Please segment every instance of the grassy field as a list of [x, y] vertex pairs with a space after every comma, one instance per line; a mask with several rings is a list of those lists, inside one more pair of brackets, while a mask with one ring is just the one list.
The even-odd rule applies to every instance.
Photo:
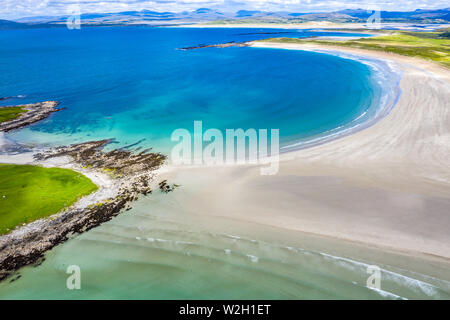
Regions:
[[29, 165], [18, 165], [0, 164], [0, 234], [4, 234], [11, 230], [16, 226], [24, 223], [28, 223], [37, 219], [51, 215], [73, 204], [76, 200], [97, 190], [97, 187], [91, 180], [79, 173], [68, 169], [54, 168], [47, 168]]
[[27, 111], [24, 108], [20, 107], [0, 107], [0, 123], [12, 120], [18, 117], [23, 113]]
[[389, 35], [370, 38], [365, 38], [345, 41], [301, 39], [295, 38], [275, 38], [263, 40], [264, 41], [287, 43], [309, 43], [341, 46], [358, 48], [382, 51], [413, 57], [416, 57], [433, 61], [450, 68], [450, 38], [448, 38], [448, 30], [444, 30], [439, 32], [399, 32]]

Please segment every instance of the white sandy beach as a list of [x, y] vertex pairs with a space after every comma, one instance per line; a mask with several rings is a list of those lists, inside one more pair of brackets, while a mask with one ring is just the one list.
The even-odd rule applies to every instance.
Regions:
[[183, 185], [177, 198], [184, 210], [207, 216], [223, 217], [257, 224], [261, 224], [346, 240], [374, 247], [422, 256], [449, 262], [450, 256], [450, 83], [450, 71], [430, 62], [386, 53], [338, 47], [292, 44], [278, 44], [257, 42], [252, 46], [302, 50], [340, 51], [389, 61], [403, 72], [400, 86], [402, 92], [398, 102], [389, 115], [374, 125], [357, 133], [314, 147], [281, 155], [279, 174], [271, 176], [262, 176], [258, 166], [240, 166], [207, 168], [169, 167], [161, 172], [162, 177]]

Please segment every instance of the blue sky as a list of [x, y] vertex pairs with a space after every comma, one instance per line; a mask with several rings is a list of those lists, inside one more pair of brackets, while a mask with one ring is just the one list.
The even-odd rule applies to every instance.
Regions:
[[32, 16], [64, 15], [73, 10], [74, 5], [79, 5], [81, 13], [100, 12], [114, 12], [145, 9], [157, 11], [167, 11], [178, 12], [205, 7], [216, 9], [225, 12], [235, 11], [243, 9], [252, 10], [301, 12], [312, 12], [329, 11], [350, 8], [361, 8], [366, 9], [378, 6], [382, 10], [399, 10], [403, 11], [419, 9], [445, 8], [449, 6], [448, 0], [330, 0], [210, 0], [94, 0], [0, 0], [0, 17], [5, 19]]

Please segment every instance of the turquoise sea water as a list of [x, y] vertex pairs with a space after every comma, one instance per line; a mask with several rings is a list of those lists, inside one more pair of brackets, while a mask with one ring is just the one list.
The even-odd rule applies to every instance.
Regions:
[[[223, 29], [137, 28], [86, 28], [79, 30], [53, 29], [0, 31], [0, 97], [12, 96], [0, 105], [27, 103], [45, 100], [58, 100], [66, 109], [39, 123], [7, 135], [8, 139], [32, 145], [55, 145], [86, 141], [90, 139], [115, 138], [120, 146], [135, 143], [166, 153], [171, 149], [170, 134], [176, 128], [192, 129], [194, 120], [202, 120], [204, 128], [278, 128], [283, 147], [295, 146], [328, 133], [334, 133], [375, 119], [388, 111], [378, 112], [396, 98], [392, 91], [398, 79], [384, 74], [383, 66], [321, 53], [257, 48], [213, 48], [185, 51], [175, 50], [181, 47], [264, 38], [268, 35], [256, 34], [254, 29]], [[308, 241], [299, 235], [253, 225], [249, 226], [225, 219], [201, 217], [183, 208], [182, 196], [190, 186], [184, 186], [176, 192], [168, 195], [156, 194], [138, 201], [131, 210], [93, 230], [74, 238], [50, 251], [41, 265], [23, 268], [17, 281], [0, 283], [0, 299], [19, 298], [100, 298], [171, 299], [220, 298], [224, 299], [295, 298], [449, 298], [449, 282], [383, 265], [383, 292], [366, 288], [367, 266], [375, 260], [362, 262], [340, 258], [308, 247]], [[66, 267], [77, 264], [82, 270], [82, 290], [66, 289]], [[315, 33], [303, 31], [282, 36], [311, 36]]]

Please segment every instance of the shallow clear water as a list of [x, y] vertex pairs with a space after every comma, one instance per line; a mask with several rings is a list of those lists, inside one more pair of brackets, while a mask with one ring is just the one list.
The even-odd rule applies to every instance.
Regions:
[[[22, 96], [1, 101], [1, 105], [25, 103], [46, 100], [58, 100], [66, 109], [35, 125], [6, 136], [23, 143], [56, 145], [84, 141], [88, 139], [116, 138], [120, 145], [137, 143], [165, 152], [171, 149], [170, 134], [176, 128], [192, 129], [194, 120], [202, 120], [205, 128], [279, 128], [282, 145], [286, 146], [343, 126], [377, 111], [370, 107], [386, 98], [376, 70], [357, 61], [319, 53], [269, 49], [245, 48], [206, 49], [182, 51], [175, 48], [195, 45], [247, 40], [268, 37], [249, 29], [85, 28], [79, 31], [60, 29], [5, 31], [0, 32], [0, 96]], [[368, 262], [359, 262], [328, 255], [317, 250], [307, 249], [299, 233], [282, 240], [287, 231], [269, 230], [261, 226], [243, 226], [236, 222], [199, 216], [183, 207], [182, 189], [169, 195], [154, 194], [135, 203], [133, 209], [104, 224], [53, 249], [40, 266], [23, 268], [17, 281], [0, 283], [0, 298], [136, 298], [180, 299], [193, 298], [290, 298], [449, 298], [449, 282], [385, 266], [382, 293], [366, 288]], [[82, 272], [82, 290], [67, 290], [65, 269], [70, 265], [79, 265]], [[304, 31], [282, 36], [310, 36], [314, 34]]]

